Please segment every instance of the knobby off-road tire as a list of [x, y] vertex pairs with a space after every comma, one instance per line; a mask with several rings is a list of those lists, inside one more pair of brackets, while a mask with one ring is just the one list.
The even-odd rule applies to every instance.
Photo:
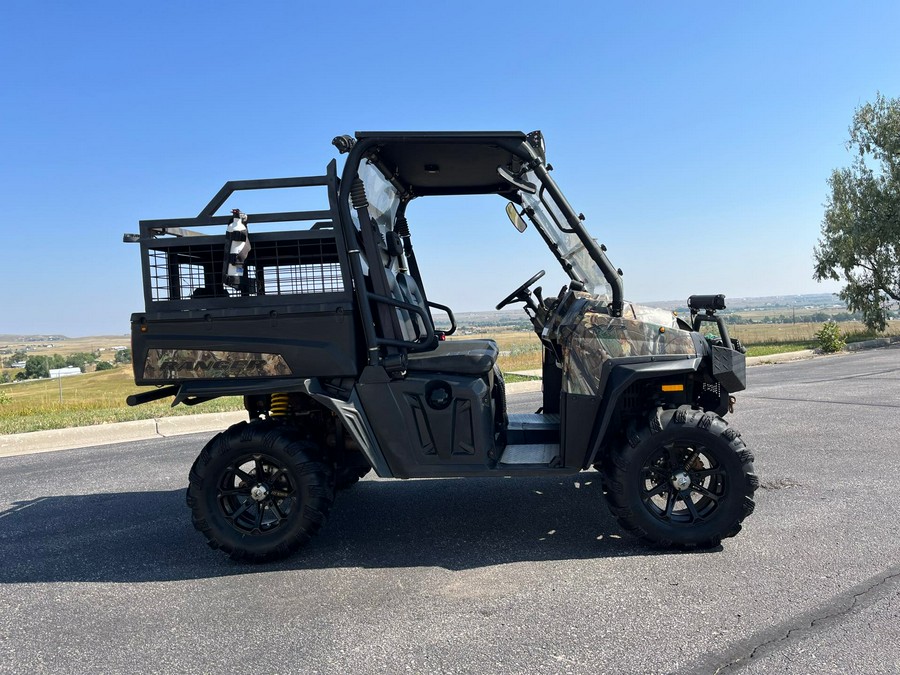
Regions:
[[259, 562], [281, 558], [295, 551], [320, 529], [326, 518], [334, 497], [332, 468], [320, 459], [317, 446], [304, 440], [292, 428], [265, 421], [241, 422], [216, 436], [202, 449], [190, 472], [186, 500], [191, 510], [193, 524], [205, 537], [210, 547], [220, 549], [236, 560]]
[[746, 447], [739, 434], [717, 415], [685, 406], [675, 410], [656, 410], [644, 427], [629, 430], [626, 443], [611, 454], [609, 465], [607, 500], [611, 511], [624, 529], [645, 541], [661, 547], [706, 548], [717, 546], [725, 538], [732, 537], [740, 531], [742, 521], [754, 511], [753, 495], [759, 483], [754, 471], [752, 453]]

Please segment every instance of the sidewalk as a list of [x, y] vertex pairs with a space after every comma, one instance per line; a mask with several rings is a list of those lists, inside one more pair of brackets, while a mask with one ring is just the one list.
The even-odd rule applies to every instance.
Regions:
[[[226, 413], [216, 413], [160, 418], [119, 423], [6, 435], [0, 435], [0, 457], [4, 457], [39, 453], [93, 446], [129, 442], [204, 432], [212, 435], [236, 423], [247, 419], [247, 413], [242, 411]], [[747, 358], [747, 366], [775, 364], [812, 358], [817, 355], [812, 349], [764, 356]], [[880, 338], [873, 340], [851, 344], [846, 347], [847, 352], [887, 346], [900, 342], [900, 338]], [[541, 380], [506, 384], [507, 395], [541, 391]], [[535, 370], [514, 371], [513, 374], [541, 378], [542, 372], [539, 368]]]

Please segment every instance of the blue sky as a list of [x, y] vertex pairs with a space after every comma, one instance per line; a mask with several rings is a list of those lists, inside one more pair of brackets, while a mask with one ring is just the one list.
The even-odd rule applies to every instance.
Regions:
[[[0, 333], [60, 332], [74, 335], [127, 333], [130, 312], [142, 310], [138, 248], [121, 243], [121, 233], [135, 231], [138, 219], [195, 215], [225, 180], [320, 173], [334, 155], [332, 136], [368, 129], [543, 129], [556, 180], [624, 275], [627, 298], [639, 301], [678, 299], [703, 291], [742, 296], [836, 291], [840, 286], [813, 282], [811, 251], [817, 240], [831, 170], [852, 161], [844, 146], [853, 110], [880, 91], [890, 98], [900, 96], [900, 3], [756, 2], [543, 3], [105, 2], [60, 3], [7, 0], [0, 10], [0, 213], [4, 261], [0, 268]], [[464, 200], [438, 199], [410, 206], [410, 221], [430, 298], [461, 311], [487, 309], [538, 269], [547, 268], [549, 289], [563, 282], [551, 257], [531, 230], [520, 237], [507, 221], [499, 197]]]

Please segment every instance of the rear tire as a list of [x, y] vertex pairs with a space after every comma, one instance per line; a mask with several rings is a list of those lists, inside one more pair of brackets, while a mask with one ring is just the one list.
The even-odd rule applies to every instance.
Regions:
[[722, 540], [740, 532], [742, 521], [754, 511], [753, 495], [759, 483], [754, 471], [752, 453], [746, 447], [739, 434], [717, 415], [685, 406], [675, 410], [656, 410], [645, 427], [630, 430], [626, 443], [612, 453], [607, 496], [609, 507], [623, 528], [643, 540], [662, 547], [707, 548], [719, 545]]
[[317, 446], [304, 440], [293, 428], [265, 421], [241, 422], [217, 435], [204, 447], [190, 471], [186, 500], [192, 512], [192, 523], [205, 537], [210, 547], [220, 549], [236, 560], [259, 562], [282, 558], [299, 549], [318, 531], [325, 520], [333, 500], [333, 476], [331, 468], [321, 460]]

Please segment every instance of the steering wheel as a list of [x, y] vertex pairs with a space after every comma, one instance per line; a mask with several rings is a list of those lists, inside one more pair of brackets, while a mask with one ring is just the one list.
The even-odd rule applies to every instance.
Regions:
[[545, 275], [545, 270], [541, 270], [534, 275], [496, 305], [496, 309], [499, 310], [511, 303], [517, 300], [522, 301], [526, 301], [531, 294], [528, 290], [529, 287]]

